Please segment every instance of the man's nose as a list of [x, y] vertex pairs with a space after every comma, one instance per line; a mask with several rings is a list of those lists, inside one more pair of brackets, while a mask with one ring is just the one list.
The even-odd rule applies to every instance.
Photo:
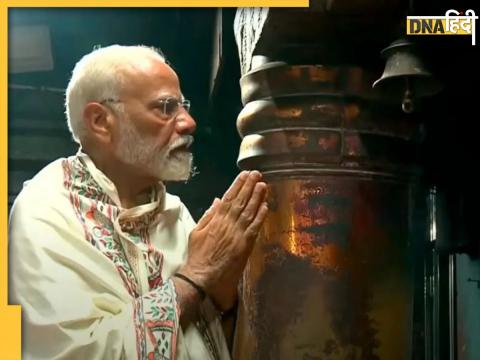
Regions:
[[177, 115], [176, 122], [176, 131], [178, 134], [185, 135], [189, 135], [194, 133], [196, 129], [196, 123], [192, 116], [184, 109], [181, 109], [180, 113]]

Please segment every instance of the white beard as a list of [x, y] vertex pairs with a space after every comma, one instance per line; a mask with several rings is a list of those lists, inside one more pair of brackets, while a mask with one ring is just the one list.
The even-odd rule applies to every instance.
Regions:
[[183, 146], [189, 147], [193, 141], [193, 137], [189, 135], [183, 135], [179, 137], [174, 141], [163, 148], [159, 150], [154, 137], [147, 138], [140, 135], [133, 124], [127, 116], [123, 116], [120, 120], [120, 137], [116, 152], [117, 157], [127, 164], [142, 168], [150, 175], [155, 177], [163, 181], [184, 181], [190, 178], [192, 171], [193, 156], [188, 150], [174, 150]]

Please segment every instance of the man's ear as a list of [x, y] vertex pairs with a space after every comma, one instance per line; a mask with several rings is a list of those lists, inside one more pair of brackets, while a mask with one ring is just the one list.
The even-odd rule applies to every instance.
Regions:
[[90, 135], [99, 141], [104, 143], [111, 142], [112, 137], [113, 121], [113, 115], [109, 109], [99, 103], [95, 102], [91, 102], [86, 104], [83, 114], [85, 125]]

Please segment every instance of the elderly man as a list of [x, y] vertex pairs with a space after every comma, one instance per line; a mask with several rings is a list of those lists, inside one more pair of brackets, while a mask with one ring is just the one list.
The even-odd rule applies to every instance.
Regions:
[[12, 208], [9, 228], [11, 301], [23, 305], [23, 354], [26, 359], [222, 359], [229, 358], [218, 315], [234, 305], [238, 282], [267, 211], [265, 200], [266, 185], [257, 171], [241, 172], [222, 198], [216, 200], [196, 225], [180, 199], [167, 193], [162, 181], [187, 179], [190, 175], [192, 158], [189, 148], [196, 125], [189, 113], [189, 102], [183, 98], [177, 76], [158, 52], [146, 47], [116, 45], [96, 50], [82, 58], [76, 65], [66, 93], [66, 111], [70, 130], [81, 148], [75, 156], [56, 160], [47, 166], [25, 185]]

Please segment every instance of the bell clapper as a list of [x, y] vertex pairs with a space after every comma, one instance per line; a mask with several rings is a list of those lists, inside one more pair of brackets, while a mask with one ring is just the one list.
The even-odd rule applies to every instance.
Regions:
[[402, 104], [402, 111], [408, 114], [412, 113], [414, 110], [413, 92], [412, 91], [410, 82], [408, 78], [407, 76], [406, 81], [406, 89], [403, 97]]

